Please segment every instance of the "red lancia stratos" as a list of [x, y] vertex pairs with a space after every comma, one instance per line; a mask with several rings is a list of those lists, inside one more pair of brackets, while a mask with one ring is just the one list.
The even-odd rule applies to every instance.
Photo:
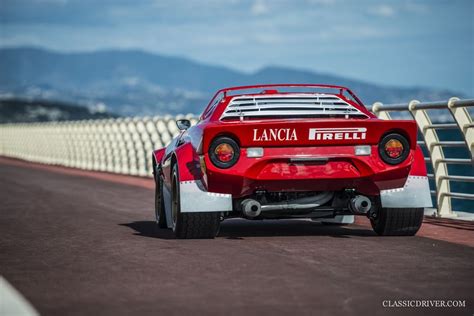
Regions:
[[424, 158], [421, 150], [417, 145], [417, 124], [412, 120], [381, 120], [367, 110], [360, 100], [348, 89], [341, 86], [285, 84], [235, 87], [219, 90], [205, 109], [196, 125], [192, 126], [189, 120], [178, 120], [177, 125], [181, 132], [167, 147], [153, 151], [153, 162], [156, 187], [155, 213], [159, 228], [171, 228], [178, 238], [213, 238], [218, 233], [220, 222], [226, 218], [241, 217], [252, 220], [294, 218], [309, 218], [320, 222], [344, 225], [352, 223], [355, 215], [363, 215], [369, 218], [376, 233], [380, 235], [415, 235], [421, 226], [424, 208], [432, 205]]

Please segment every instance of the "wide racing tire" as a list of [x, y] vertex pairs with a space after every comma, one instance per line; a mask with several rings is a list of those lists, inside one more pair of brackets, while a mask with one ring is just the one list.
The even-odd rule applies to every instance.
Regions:
[[372, 228], [378, 235], [385, 236], [412, 236], [416, 234], [420, 228], [422, 224], [424, 213], [424, 208], [380, 208], [376, 218], [371, 220]]
[[220, 221], [220, 213], [216, 212], [185, 213], [181, 213], [180, 200], [179, 175], [177, 165], [174, 165], [172, 175], [172, 210], [173, 228], [176, 238], [183, 239], [211, 239], [215, 237], [219, 231]]
[[156, 175], [155, 186], [155, 214], [156, 222], [159, 228], [167, 228], [167, 223], [165, 210], [164, 206], [163, 191], [163, 182], [160, 175], [158, 174]]

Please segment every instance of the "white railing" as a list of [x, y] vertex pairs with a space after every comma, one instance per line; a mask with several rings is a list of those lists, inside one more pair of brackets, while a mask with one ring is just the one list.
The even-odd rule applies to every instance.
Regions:
[[[432, 165], [433, 173], [428, 175], [434, 182], [435, 186], [431, 193], [436, 196], [437, 208], [437, 215], [440, 217], [452, 217], [456, 216], [452, 208], [451, 198], [474, 200], [474, 192], [452, 192], [450, 186], [450, 182], [474, 182], [474, 176], [456, 175], [449, 174], [448, 165], [453, 164], [461, 164], [465, 165], [472, 170], [474, 161], [474, 126], [472, 122], [472, 118], [468, 110], [469, 107], [474, 107], [474, 99], [468, 100], [461, 100], [452, 97], [449, 101], [424, 103], [414, 100], [406, 104], [397, 104], [385, 105], [379, 102], [373, 105], [372, 110], [379, 118], [386, 119], [391, 119], [389, 112], [409, 112], [416, 121], [423, 138], [419, 144], [426, 147], [428, 154], [425, 160]], [[463, 135], [462, 140], [454, 141], [440, 141], [438, 131], [444, 129], [458, 129]], [[444, 148], [448, 147], [467, 147], [470, 156], [465, 158], [446, 158]], [[446, 112], [444, 118], [451, 118], [451, 122], [445, 123], [439, 123], [433, 122], [429, 112], [431, 110], [441, 110]]]
[[151, 153], [153, 149], [160, 148], [168, 144], [179, 132], [174, 120], [186, 117], [196, 124], [197, 118], [191, 115], [185, 116], [181, 115], [176, 117], [167, 116], [163, 117], [124, 118], [112, 119], [57, 122], [5, 124], [0, 125], [0, 155], [29, 161], [89, 170], [117, 173], [139, 176], [152, 177]]
[[[0, 155], [35, 162], [83, 169], [148, 177], [152, 177], [151, 153], [153, 149], [165, 146], [179, 132], [174, 120], [185, 116], [174, 117], [166, 116], [162, 117], [125, 118], [98, 120], [34, 123], [0, 124]], [[420, 145], [426, 146], [428, 154], [425, 160], [432, 165], [433, 173], [428, 176], [434, 180], [433, 194], [436, 198], [438, 216], [447, 217], [455, 216], [451, 204], [451, 198], [474, 200], [474, 192], [451, 192], [450, 182], [474, 182], [474, 177], [463, 174], [454, 175], [448, 173], [448, 164], [463, 164], [473, 169], [474, 143], [474, 128], [468, 107], [474, 107], [474, 100], [460, 100], [452, 97], [449, 101], [441, 102], [421, 103], [413, 100], [407, 104], [397, 104], [385, 105], [376, 102], [371, 110], [381, 119], [391, 119], [389, 112], [408, 112], [416, 121], [425, 140]], [[439, 129], [459, 129], [464, 139], [457, 141], [440, 141], [438, 135]], [[467, 147], [471, 157], [463, 158], [445, 158], [444, 147]], [[449, 123], [433, 123], [428, 112], [432, 110], [444, 110], [453, 120]], [[198, 119], [190, 114], [185, 117], [195, 123]]]

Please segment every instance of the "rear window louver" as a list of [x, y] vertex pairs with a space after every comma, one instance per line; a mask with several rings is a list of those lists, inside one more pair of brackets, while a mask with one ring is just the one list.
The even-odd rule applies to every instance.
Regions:
[[337, 96], [321, 94], [313, 95], [293, 95], [289, 96], [276, 95], [250, 96], [241, 96], [233, 98], [222, 115], [221, 120], [236, 118], [240, 118], [242, 120], [246, 118], [319, 118], [342, 117], [348, 118], [351, 117], [366, 117], [368, 116]]

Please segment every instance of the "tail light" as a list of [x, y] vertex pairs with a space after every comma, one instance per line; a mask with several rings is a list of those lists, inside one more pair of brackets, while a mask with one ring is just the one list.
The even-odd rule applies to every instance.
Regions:
[[240, 156], [240, 148], [236, 141], [231, 138], [227, 137], [217, 137], [211, 144], [209, 151], [209, 155], [210, 159], [215, 166], [219, 168], [226, 169], [232, 167], [238, 160]]
[[403, 136], [399, 134], [393, 133], [387, 135], [383, 137], [379, 145], [379, 153], [383, 161], [389, 164], [393, 165], [398, 164], [404, 161], [408, 157], [409, 153], [409, 143], [407, 139]]
[[391, 139], [385, 144], [384, 149], [385, 153], [392, 159], [396, 159], [400, 157], [402, 155], [404, 148], [403, 144], [397, 139]]
[[214, 153], [216, 157], [220, 162], [227, 163], [232, 160], [235, 154], [235, 150], [234, 149], [230, 144], [226, 143], [222, 143], [218, 145], [214, 151]]

